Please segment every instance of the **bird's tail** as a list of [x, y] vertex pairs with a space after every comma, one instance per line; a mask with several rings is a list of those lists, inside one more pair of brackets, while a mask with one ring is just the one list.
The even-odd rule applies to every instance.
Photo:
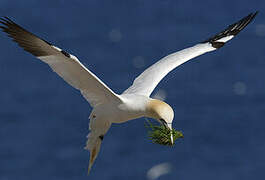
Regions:
[[89, 151], [90, 151], [90, 157], [88, 169], [88, 176], [89, 174], [89, 173], [94, 162], [100, 150], [101, 143], [101, 139], [97, 136], [95, 136], [92, 132], [88, 134], [87, 138], [88, 138], [87, 140], [85, 149]]

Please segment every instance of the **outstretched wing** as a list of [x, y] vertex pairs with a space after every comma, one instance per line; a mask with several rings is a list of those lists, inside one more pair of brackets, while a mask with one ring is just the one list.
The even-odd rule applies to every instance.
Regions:
[[137, 94], [141, 95], [150, 96], [152, 92], [160, 81], [172, 70], [178, 66], [195, 57], [203, 54], [207, 52], [213, 51], [222, 47], [226, 42], [230, 40], [249, 24], [253, 19], [256, 16], [257, 12], [250, 14], [239, 21], [229, 26], [223, 31], [208, 39], [192, 47], [188, 48], [169, 55], [165, 57], [148, 68], [134, 80], [133, 84], [128, 89], [123, 92], [123, 94]]
[[68, 53], [44, 40], [29, 32], [9, 19], [10, 18], [5, 17], [0, 19], [1, 26], [0, 27], [3, 31], [7, 33], [9, 37], [13, 38], [13, 41], [17, 42], [25, 51], [27, 51], [46, 63], [60, 76], [67, 82], [74, 87], [80, 91], [89, 103], [93, 106], [95, 106], [106, 101], [110, 101], [115, 100], [120, 101], [119, 97], [98, 78], [82, 64], [80, 62], [76, 57]]

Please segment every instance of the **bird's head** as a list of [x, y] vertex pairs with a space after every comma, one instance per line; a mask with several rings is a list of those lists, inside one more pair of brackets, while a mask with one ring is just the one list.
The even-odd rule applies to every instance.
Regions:
[[[172, 131], [172, 123], [174, 116], [174, 112], [172, 108], [166, 103], [162, 101], [156, 99], [152, 99], [148, 102], [147, 109], [147, 116], [151, 118], [155, 119], [163, 125]], [[173, 136], [171, 133], [171, 141], [173, 145]]]

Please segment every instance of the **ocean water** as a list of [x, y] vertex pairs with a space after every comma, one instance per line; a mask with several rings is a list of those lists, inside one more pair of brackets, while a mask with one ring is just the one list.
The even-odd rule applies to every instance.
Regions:
[[[96, 179], [100, 180], [171, 179], [200, 179], [211, 180], [260, 179], [264, 178], [265, 156], [265, 121], [265, 53], [264, 48], [265, 40], [264, 1], [196, 1], [188, 0], [183, 2], [170, 0], [102, 1], [72, 1], [58, 0], [36, 1], [30, 0], [26, 1], [2, 0], [0, 4], [0, 16], [7, 16], [30, 31], [78, 57], [81, 62], [92, 71], [116, 92], [120, 93], [128, 87], [136, 76], [149, 66], [161, 58], [183, 48], [191, 46], [208, 38], [251, 12], [260, 11], [255, 20], [235, 38], [219, 50], [196, 58], [179, 67], [166, 76], [154, 92], [153, 96], [163, 99], [172, 106], [175, 112], [174, 128], [183, 131], [185, 138], [181, 140], [173, 147], [165, 147], [153, 144], [148, 140], [143, 118], [120, 124], [114, 124], [105, 137], [98, 157], [89, 176], [86, 175], [89, 158], [89, 153], [83, 149], [88, 131], [88, 118], [91, 108], [79, 92], [71, 87], [50, 70], [49, 67], [21, 49], [4, 34], [0, 32], [0, 45], [1, 49], [0, 70], [0, 180], [69, 180]], [[162, 176], [150, 176], [150, 169], [160, 164], [166, 165]], [[158, 174], [159, 168], [155, 170]]]

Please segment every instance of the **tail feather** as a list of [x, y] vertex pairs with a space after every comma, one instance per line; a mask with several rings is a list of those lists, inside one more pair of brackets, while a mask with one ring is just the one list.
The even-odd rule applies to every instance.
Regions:
[[[104, 119], [100, 119], [98, 115], [96, 115], [93, 119], [93, 117], [91, 114], [89, 126], [90, 126], [90, 132], [87, 137], [88, 138], [86, 144], [85, 149], [89, 151], [90, 151], [90, 158], [88, 168], [88, 175], [93, 165], [95, 160], [97, 157], [100, 150], [100, 147], [104, 136], [107, 132], [111, 125], [112, 124], [108, 121]], [[97, 117], [98, 119], [95, 118]]]
[[89, 151], [90, 151], [90, 157], [88, 169], [88, 176], [89, 174], [91, 169], [98, 154], [100, 150], [101, 143], [101, 139], [97, 136], [98, 137], [92, 136], [94, 135], [90, 133], [89, 135], [88, 133], [88, 138], [85, 149]]

